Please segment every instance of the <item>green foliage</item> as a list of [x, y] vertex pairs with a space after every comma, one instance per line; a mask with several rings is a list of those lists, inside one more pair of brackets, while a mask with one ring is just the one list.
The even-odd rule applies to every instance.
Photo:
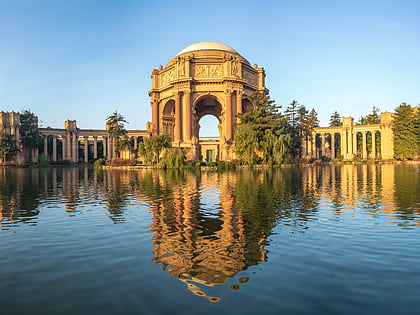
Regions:
[[22, 143], [24, 147], [31, 148], [35, 148], [41, 146], [43, 142], [43, 139], [39, 131], [38, 126], [38, 119], [31, 111], [25, 110], [20, 113], [20, 138]]
[[45, 154], [39, 154], [38, 157], [38, 164], [41, 166], [48, 166], [49, 162], [48, 160], [48, 156]]
[[397, 159], [411, 159], [415, 158], [415, 156], [420, 154], [420, 149], [418, 131], [417, 127], [418, 121], [418, 117], [417, 110], [406, 103], [402, 103], [400, 106], [395, 109], [394, 119], [392, 128], [394, 135], [394, 154]]
[[372, 113], [371, 113], [366, 116], [362, 116], [357, 123], [357, 125], [365, 125], [376, 124], [380, 124], [380, 110], [376, 107], [374, 106], [372, 109]]
[[185, 162], [185, 155], [182, 149], [180, 148], [169, 148], [167, 149], [166, 149], [158, 165], [158, 167], [166, 169], [171, 168], [178, 168], [178, 169], [183, 167]]
[[335, 111], [330, 118], [329, 122], [329, 126], [331, 127], [335, 127], [342, 126], [342, 123], [340, 114], [336, 111]]
[[3, 130], [0, 130], [0, 158], [2, 162], [4, 162], [12, 160], [16, 155], [19, 151], [19, 149], [16, 141], [13, 136], [7, 133]]
[[140, 155], [144, 157], [146, 163], [157, 164], [160, 160], [160, 156], [162, 152], [165, 148], [171, 148], [171, 141], [169, 135], [157, 135], [159, 136], [154, 136], [144, 139], [142, 143], [141, 141], [138, 146], [138, 151]]
[[279, 108], [269, 96], [259, 92], [255, 92], [248, 97], [254, 106], [250, 111], [237, 115], [240, 119], [241, 123], [237, 128], [235, 136], [235, 152], [244, 164], [267, 163], [280, 163], [283, 161], [287, 138], [283, 133], [284, 127], [284, 117], [278, 112]]
[[107, 117], [106, 125], [108, 134], [115, 142], [114, 148], [116, 152], [126, 149], [129, 144], [129, 140], [127, 134], [127, 130], [125, 129], [125, 125], [127, 122], [123, 116], [116, 111], [113, 114]]
[[96, 167], [97, 168], [101, 166], [105, 165], [106, 161], [104, 158], [100, 158], [96, 160], [95, 160], [93, 164], [95, 168]]
[[312, 130], [319, 125], [319, 120], [318, 120], [316, 111], [313, 108], [310, 113], [304, 106], [305, 105], [301, 105], [294, 99], [287, 108], [285, 112], [286, 123], [286, 130], [290, 138], [288, 150], [293, 160], [294, 160], [301, 155], [302, 141], [304, 140], [308, 141], [311, 137]]
[[232, 170], [236, 168], [235, 164], [234, 164], [230, 161], [219, 161], [217, 165], [217, 169], [221, 171], [228, 170]]

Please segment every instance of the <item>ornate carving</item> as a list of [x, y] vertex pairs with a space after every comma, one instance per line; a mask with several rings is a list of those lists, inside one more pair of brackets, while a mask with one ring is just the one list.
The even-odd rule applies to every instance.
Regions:
[[195, 68], [195, 77], [200, 78], [218, 78], [222, 77], [223, 72], [222, 69], [222, 65], [196, 65]]
[[175, 79], [175, 71], [173, 70], [169, 70], [161, 75], [161, 82], [162, 86], [169, 84], [169, 83]]
[[257, 74], [251, 73], [250, 71], [244, 70], [243, 73], [243, 79], [247, 81], [251, 84], [256, 86], [258, 85], [258, 81]]

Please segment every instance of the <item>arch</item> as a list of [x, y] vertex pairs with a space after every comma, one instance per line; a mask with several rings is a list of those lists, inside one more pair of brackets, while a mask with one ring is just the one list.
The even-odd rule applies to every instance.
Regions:
[[161, 120], [161, 125], [162, 123], [161, 130], [162, 134], [167, 135], [173, 140], [174, 138], [175, 116], [175, 100], [171, 99], [167, 101], [163, 107], [162, 111]]
[[252, 103], [249, 99], [250, 98], [244, 98], [242, 101], [242, 107], [243, 113], [245, 113], [251, 111], [253, 108], [254, 110], [254, 105]]

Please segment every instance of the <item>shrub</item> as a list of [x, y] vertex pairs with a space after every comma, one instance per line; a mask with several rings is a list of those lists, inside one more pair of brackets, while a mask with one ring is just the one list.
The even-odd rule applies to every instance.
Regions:
[[183, 167], [185, 159], [184, 151], [180, 148], [168, 148], [165, 152], [161, 159], [162, 160], [158, 163], [158, 167], [166, 169], [169, 168], [179, 168]]
[[100, 159], [96, 159], [93, 164], [95, 168], [96, 167], [99, 167], [103, 165], [105, 165], [106, 161], [104, 158], [98, 158]]
[[217, 166], [218, 170], [232, 170], [236, 168], [236, 166], [230, 161], [219, 161]]
[[48, 166], [49, 162], [48, 161], [48, 157], [44, 154], [39, 154], [38, 157], [38, 162], [40, 166]]

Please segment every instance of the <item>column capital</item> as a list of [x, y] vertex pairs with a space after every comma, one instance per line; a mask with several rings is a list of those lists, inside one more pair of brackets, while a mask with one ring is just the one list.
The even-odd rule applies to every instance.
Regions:
[[232, 89], [225, 89], [225, 93], [227, 96], [232, 95], [233, 91]]

